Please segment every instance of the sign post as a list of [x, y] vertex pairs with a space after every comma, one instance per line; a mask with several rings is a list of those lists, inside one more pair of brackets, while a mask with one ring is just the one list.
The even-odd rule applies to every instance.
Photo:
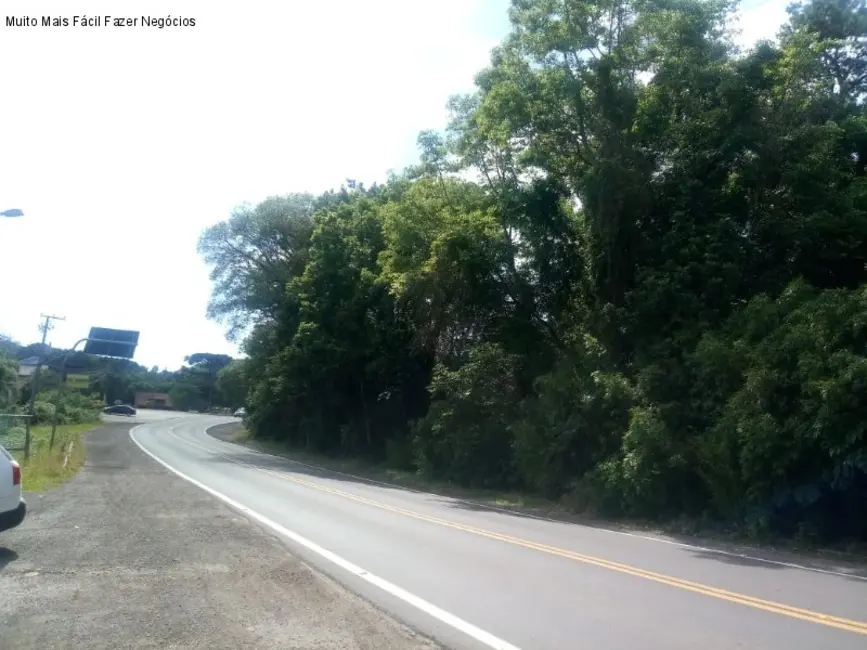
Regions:
[[[126, 359], [132, 359], [139, 341], [139, 331], [134, 331], [92, 327], [89, 336], [77, 341], [64, 357], [61, 367], [61, 383], [60, 387], [61, 395], [66, 383], [66, 366], [69, 358], [81, 343], [85, 343], [84, 353], [99, 356]], [[50, 439], [49, 448], [53, 448], [57, 424], [59, 408], [55, 408]]]
[[119, 330], [93, 327], [90, 331], [89, 337], [85, 339], [84, 353], [100, 356], [127, 359], [132, 359], [138, 343], [139, 331]]
[[67, 376], [66, 384], [71, 388], [81, 390], [87, 390], [90, 385], [90, 376], [85, 374], [71, 374]]

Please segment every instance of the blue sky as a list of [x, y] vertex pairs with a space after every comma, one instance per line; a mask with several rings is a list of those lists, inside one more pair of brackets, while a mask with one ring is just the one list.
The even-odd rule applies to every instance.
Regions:
[[[202, 229], [227, 217], [235, 205], [293, 191], [323, 191], [351, 178], [370, 183], [416, 160], [415, 138], [420, 130], [444, 126], [449, 95], [472, 90], [474, 74], [487, 63], [489, 52], [508, 31], [507, 0], [392, 0], [292, 2], [245, 0], [244, 4], [201, 0], [105, 2], [88, 0], [43, 2], [4, 0], [0, 16], [0, 60], [16, 62], [5, 68], [2, 83], [3, 141], [0, 150], [0, 209], [22, 208], [25, 218], [0, 221], [0, 331], [26, 343], [37, 339], [40, 311], [67, 316], [48, 337], [55, 346], [69, 346], [93, 325], [141, 330], [137, 362], [176, 369], [192, 351], [236, 353], [219, 326], [204, 319], [211, 283], [194, 247]], [[195, 28], [154, 29], [74, 28], [6, 28], [5, 15], [71, 15], [75, 14], [196, 17]], [[773, 36], [785, 17], [785, 1], [745, 3], [741, 17], [742, 42]]]

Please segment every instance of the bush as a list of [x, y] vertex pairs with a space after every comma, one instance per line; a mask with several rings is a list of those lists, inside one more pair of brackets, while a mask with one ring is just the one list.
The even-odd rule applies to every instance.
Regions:
[[53, 422], [55, 410], [59, 405], [58, 418], [58, 424], [75, 424], [93, 421], [99, 419], [99, 414], [103, 406], [101, 399], [95, 395], [86, 395], [72, 391], [45, 391], [39, 393], [34, 404], [35, 424], [48, 424]]
[[522, 481], [529, 487], [550, 497], [558, 497], [598, 463], [617, 451], [623, 431], [627, 428], [630, 407], [634, 404], [634, 389], [623, 375], [612, 371], [602, 346], [590, 336], [582, 338], [556, 366], [552, 372], [536, 379], [536, 395], [526, 400], [522, 406], [523, 416], [514, 428], [516, 462]]
[[34, 403], [34, 424], [40, 424], [51, 423], [54, 417], [56, 408], [54, 403], [49, 402], [38, 398], [44, 396], [41, 394]]
[[409, 470], [414, 469], [414, 460], [412, 440], [407, 438], [392, 438], [386, 440], [385, 454], [386, 464], [389, 468], [401, 470]]
[[[713, 509], [722, 516], [738, 516], [756, 530], [770, 528], [790, 535], [819, 528], [832, 535], [867, 535], [863, 506], [867, 496], [867, 424], [863, 416], [867, 408], [867, 289], [819, 291], [796, 281], [776, 300], [759, 295], [716, 336], [708, 336], [695, 356], [705, 382], [712, 382], [720, 363], [742, 367], [741, 382], [717, 409], [715, 421], [700, 445], [701, 470], [714, 496]], [[723, 360], [708, 352], [720, 341], [733, 352]]]
[[416, 426], [414, 440], [416, 458], [420, 473], [432, 477], [443, 478], [467, 486], [504, 487], [514, 483], [514, 464], [510, 424], [514, 418], [517, 400], [514, 360], [495, 345], [486, 344], [470, 350], [467, 362], [455, 370], [450, 370], [441, 365], [436, 366], [430, 386], [431, 402], [428, 414]]

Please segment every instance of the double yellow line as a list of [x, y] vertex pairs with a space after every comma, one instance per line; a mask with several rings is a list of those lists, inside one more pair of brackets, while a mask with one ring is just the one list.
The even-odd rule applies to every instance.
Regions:
[[207, 453], [221, 457], [231, 462], [298, 484], [397, 514], [525, 548], [603, 568], [703, 595], [769, 612], [858, 634], [867, 635], [867, 622], [846, 619], [758, 598], [670, 576], [580, 553], [470, 526], [386, 504], [298, 477], [237, 460], [188, 440], [183, 439], [173, 434], [185, 443], [198, 447]]

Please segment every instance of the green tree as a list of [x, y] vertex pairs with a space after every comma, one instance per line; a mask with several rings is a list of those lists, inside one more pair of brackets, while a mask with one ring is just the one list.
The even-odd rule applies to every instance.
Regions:
[[282, 297], [287, 281], [303, 272], [307, 247], [312, 231], [312, 213], [314, 209], [314, 198], [306, 193], [284, 197], [274, 197], [253, 208], [244, 206], [236, 210], [229, 220], [217, 224], [206, 230], [200, 239], [198, 249], [203, 258], [212, 268], [211, 279], [216, 285], [207, 311], [210, 317], [227, 324], [229, 336], [239, 336], [254, 319], [278, 319], [285, 316], [280, 309], [284, 302]]
[[4, 351], [0, 350], [0, 408], [5, 408], [16, 402], [18, 387], [18, 365], [16, 361], [5, 353]]
[[207, 406], [206, 398], [203, 395], [200, 385], [183, 381], [177, 381], [172, 384], [168, 394], [169, 394], [173, 407], [180, 410], [204, 410]]
[[232, 361], [232, 357], [224, 354], [202, 353], [194, 353], [185, 357], [185, 362], [189, 365], [189, 370], [188, 374], [193, 378], [197, 376], [202, 378], [201, 380], [204, 385], [204, 392], [206, 396], [206, 408], [210, 409], [212, 405], [214, 393], [217, 383], [217, 378], [220, 371], [228, 366]]
[[234, 409], [245, 405], [250, 387], [250, 379], [248, 375], [247, 361], [243, 359], [235, 359], [226, 366], [218, 371], [216, 386], [219, 396], [219, 403]]
[[[725, 0], [641, 3], [628, 0], [512, 0], [510, 33], [477, 77], [475, 93], [451, 99], [447, 131], [419, 135], [420, 163], [368, 190], [356, 181], [320, 196], [291, 195], [241, 209], [203, 234], [199, 248], [215, 280], [209, 314], [242, 339], [252, 433], [331, 454], [365, 455], [468, 485], [519, 487], [609, 514], [724, 520], [754, 532], [867, 538], [867, 439], [856, 414], [865, 410], [864, 291], [867, 284], [867, 55], [867, 11], [863, 0], [817, 0], [792, 6], [778, 43], [765, 42], [741, 52], [732, 43], [728, 20], [735, 5]], [[172, 381], [201, 386], [188, 368]]]

